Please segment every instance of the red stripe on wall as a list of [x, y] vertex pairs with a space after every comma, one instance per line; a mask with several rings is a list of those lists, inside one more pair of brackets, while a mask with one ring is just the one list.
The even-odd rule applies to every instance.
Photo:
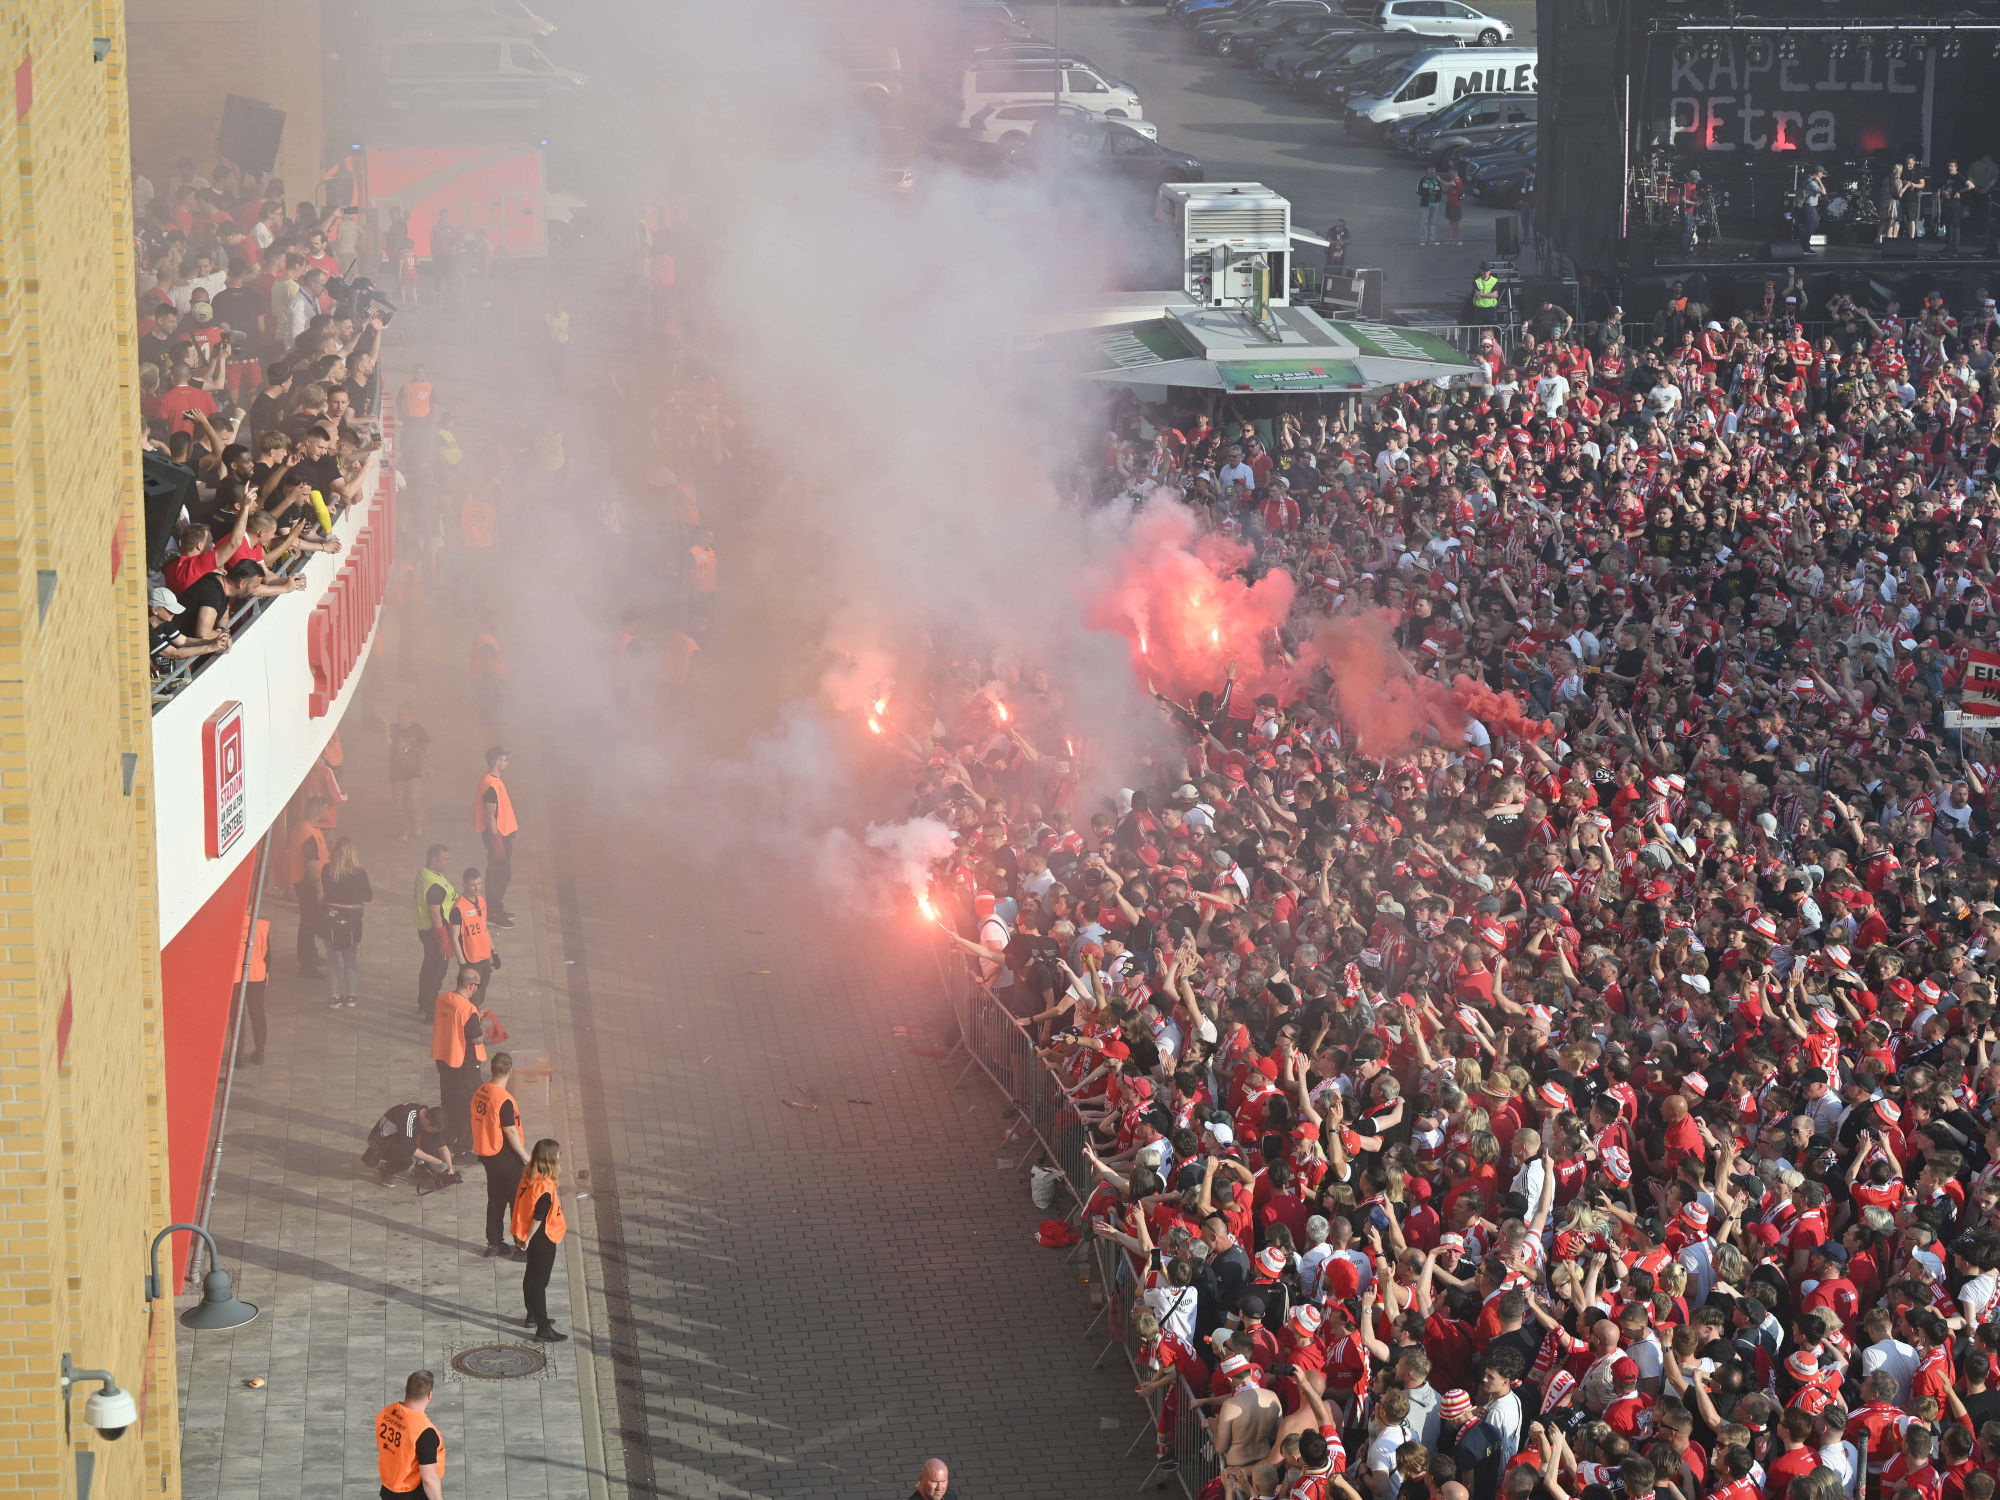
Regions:
[[[236, 869], [161, 953], [165, 1034], [169, 1183], [172, 1222], [191, 1222], [198, 1218], [204, 1161], [234, 996], [234, 961], [240, 945], [254, 869], [256, 844], [245, 842]], [[166, 1285], [177, 1290], [186, 1266], [190, 1236], [183, 1234], [172, 1237], [173, 1270]]]

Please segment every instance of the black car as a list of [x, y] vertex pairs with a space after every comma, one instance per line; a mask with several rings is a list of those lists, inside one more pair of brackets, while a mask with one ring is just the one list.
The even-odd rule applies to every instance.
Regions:
[[1191, 156], [1165, 147], [1122, 122], [1095, 118], [1083, 119], [1067, 115], [1038, 122], [1031, 131], [1027, 154], [1032, 164], [1044, 171], [1087, 174], [1154, 188], [1169, 182], [1203, 182], [1203, 163]]
[[1257, 60], [1261, 72], [1288, 83], [1296, 69], [1330, 54], [1336, 49], [1371, 33], [1368, 29], [1337, 23], [1331, 27], [1316, 28], [1311, 35], [1259, 46]]
[[1333, 14], [1295, 17], [1276, 26], [1258, 30], [1238, 40], [1231, 54], [1262, 66], [1270, 56], [1326, 40], [1330, 34], [1358, 35], [1360, 31]]
[[1457, 165], [1471, 194], [1477, 201], [1507, 206], [1516, 203], [1528, 172], [1535, 164], [1538, 129], [1530, 126], [1489, 147], [1463, 153]]
[[1467, 95], [1427, 120], [1417, 122], [1397, 140], [1394, 129], [1391, 133], [1392, 144], [1405, 147], [1423, 160], [1452, 163], [1469, 152], [1502, 142], [1538, 119], [1537, 95], [1529, 94]]
[[1242, 37], [1287, 20], [1309, 15], [1324, 19], [1333, 15], [1335, 9], [1330, 0], [1265, 0], [1257, 8], [1243, 13], [1202, 20], [1195, 26], [1195, 36], [1211, 50], [1226, 54]]
[[1438, 50], [1450, 46], [1449, 42], [1402, 33], [1369, 33], [1338, 44], [1316, 61], [1300, 65], [1294, 71], [1291, 82], [1295, 90], [1325, 98], [1334, 98], [1334, 90], [1365, 70], [1374, 69], [1387, 59], [1408, 57], [1422, 51]]

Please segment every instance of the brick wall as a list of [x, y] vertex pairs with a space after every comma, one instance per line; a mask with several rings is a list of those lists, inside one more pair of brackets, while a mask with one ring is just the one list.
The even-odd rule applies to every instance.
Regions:
[[[0, 1495], [72, 1496], [75, 1447], [98, 1449], [97, 1496], [178, 1495], [171, 1304], [148, 1310], [142, 1290], [148, 1238], [166, 1222], [161, 1016], [154, 894], [143, 546], [138, 487], [124, 26], [119, 0], [0, 0], [0, 117], [0, 552]], [[66, 1436], [57, 1375], [64, 1352], [144, 1395], [144, 1431], [106, 1444], [83, 1423], [81, 1392]], [[109, 41], [106, 59], [94, 59], [93, 38]]]
[[196, 6], [181, 0], [128, 0], [125, 9], [131, 55], [130, 108], [136, 167], [164, 192], [179, 158], [189, 157], [204, 176], [214, 168], [224, 96], [233, 93], [264, 101], [287, 114], [275, 169], [286, 185], [288, 205], [314, 197], [322, 162], [324, 59], [317, 0], [204, 0]]

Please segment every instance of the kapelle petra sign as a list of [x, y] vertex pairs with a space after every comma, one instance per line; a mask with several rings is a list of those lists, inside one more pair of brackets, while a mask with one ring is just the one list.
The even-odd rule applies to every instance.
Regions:
[[233, 701], [222, 704], [202, 724], [202, 748], [205, 807], [204, 834], [205, 852], [209, 858], [219, 858], [231, 850], [244, 833], [247, 822], [247, 785], [245, 773], [242, 703]]

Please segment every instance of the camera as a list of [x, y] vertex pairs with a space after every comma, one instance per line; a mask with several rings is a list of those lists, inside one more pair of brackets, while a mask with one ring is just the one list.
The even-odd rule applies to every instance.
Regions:
[[460, 1184], [463, 1180], [462, 1175], [454, 1170], [448, 1170], [429, 1162], [418, 1161], [413, 1168], [411, 1176], [419, 1197], [447, 1187]]
[[114, 1387], [94, 1394], [86, 1402], [86, 1422], [107, 1440], [114, 1441], [122, 1437], [127, 1429], [138, 1421], [138, 1411], [135, 1399], [128, 1391]]
[[369, 278], [363, 277], [349, 281], [339, 278], [329, 279], [327, 291], [337, 304], [350, 304], [354, 318], [365, 319], [372, 313], [379, 315], [382, 325], [386, 327], [397, 311], [397, 304], [379, 290]]

